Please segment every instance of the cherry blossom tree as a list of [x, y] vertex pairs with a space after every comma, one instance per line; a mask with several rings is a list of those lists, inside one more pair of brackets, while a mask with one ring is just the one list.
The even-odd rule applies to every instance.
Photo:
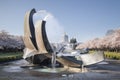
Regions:
[[0, 50], [3, 51], [9, 51], [22, 50], [24, 47], [23, 41], [21, 36], [17, 36], [11, 35], [7, 32], [5, 30], [1, 30], [3, 31], [0, 31]]
[[100, 38], [96, 38], [92, 40], [90, 40], [84, 43], [78, 45], [77, 48], [77, 49], [86, 48], [97, 50], [105, 50], [109, 51], [107, 50], [112, 51], [118, 51], [116, 52], [120, 51], [120, 29], [115, 29], [117, 30], [112, 30], [112, 32], [109, 32], [109, 36], [107, 31], [107, 35], [103, 36], [105, 37]]

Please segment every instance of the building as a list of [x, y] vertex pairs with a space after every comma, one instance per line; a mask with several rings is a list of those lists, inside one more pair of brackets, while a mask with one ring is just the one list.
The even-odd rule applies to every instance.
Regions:
[[62, 37], [62, 42], [64, 43], [68, 43], [69, 42], [68, 35], [67, 36], [65, 32], [64, 35]]

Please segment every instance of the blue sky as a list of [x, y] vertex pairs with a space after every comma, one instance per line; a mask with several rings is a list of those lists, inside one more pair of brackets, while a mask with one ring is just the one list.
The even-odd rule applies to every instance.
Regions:
[[33, 8], [34, 8], [37, 10], [46, 10], [54, 15], [56, 19], [57, 19], [64, 29], [64, 31], [68, 34], [70, 38], [72, 37], [76, 37], [78, 41], [78, 42], [82, 42], [98, 37], [103, 37], [108, 29], [115, 29], [120, 28], [120, 0], [0, 0], [0, 30], [5, 30], [12, 34], [19, 35], [23, 35], [24, 17], [25, 13]]

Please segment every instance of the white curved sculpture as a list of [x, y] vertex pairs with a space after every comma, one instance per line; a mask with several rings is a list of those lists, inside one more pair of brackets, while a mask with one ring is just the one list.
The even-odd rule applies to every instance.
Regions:
[[56, 52], [54, 51], [53, 50], [49, 42], [46, 34], [45, 25], [46, 21], [42, 20], [38, 20], [35, 24], [34, 26], [33, 21], [33, 14], [36, 13], [35, 9], [30, 10], [32, 11], [27, 12], [25, 16], [24, 27], [24, 42], [25, 46], [23, 58], [29, 61], [29, 60], [34, 64], [41, 64], [45, 59], [49, 59], [52, 58], [52, 54], [55, 54], [55, 56], [59, 57], [54, 59], [58, 60], [57, 61], [64, 65], [68, 66], [72, 66], [89, 65], [94, 64], [96, 63], [104, 60], [103, 52], [101, 52], [94, 54], [80, 54], [83, 53], [79, 50], [72, 50], [68, 52], [65, 52], [67, 48], [63, 47], [62, 47], [61, 51]]

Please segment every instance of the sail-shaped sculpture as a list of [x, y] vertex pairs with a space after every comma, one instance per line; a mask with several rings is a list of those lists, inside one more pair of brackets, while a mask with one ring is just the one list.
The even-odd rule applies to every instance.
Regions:
[[44, 55], [37, 55], [40, 54], [51, 53], [53, 52], [51, 47], [48, 41], [45, 30], [45, 21], [42, 20], [37, 22], [35, 26], [34, 27], [33, 21], [33, 17], [34, 13], [36, 13], [35, 9], [30, 10], [32, 11], [26, 13], [25, 17], [24, 26], [24, 36], [23, 38], [25, 46], [23, 58], [26, 59], [30, 58], [29, 59], [29, 61], [33, 63], [31, 60], [32, 60], [31, 57], [33, 58], [35, 63], [37, 62], [35, 61], [36, 59], [40, 59], [39, 60], [39, 62], [42, 62], [40, 61], [46, 58]]
[[35, 24], [35, 34], [36, 38], [35, 36], [38, 48], [38, 52], [41, 53], [53, 53], [53, 51], [48, 40], [47, 35], [46, 37], [45, 25], [46, 21], [40, 20], [38, 20]]
[[30, 10], [32, 11], [26, 13], [25, 17], [24, 26], [24, 37], [23, 38], [26, 49], [25, 47], [24, 52], [25, 53], [23, 57], [24, 58], [30, 57], [30, 56], [34, 55], [33, 51], [34, 53], [37, 49], [35, 38], [35, 34], [34, 31], [35, 31], [33, 23], [33, 14], [36, 12], [35, 9]]
[[[48, 40], [46, 32], [45, 25], [46, 21], [42, 20], [39, 20], [34, 23], [33, 22], [33, 17], [34, 13], [36, 13], [35, 9], [30, 10], [32, 11], [27, 12], [25, 16], [24, 27], [24, 36], [23, 38], [25, 46], [23, 58], [30, 62], [30, 63], [37, 64], [47, 63], [48, 64], [52, 57], [52, 54], [56, 54], [57, 58], [56, 59], [59, 63], [67, 66], [79, 66], [84, 64], [85, 65], [93, 64], [101, 61], [104, 60], [103, 53], [99, 52], [101, 53], [93, 55], [91, 54], [81, 54], [80, 50], [70, 50], [73, 52], [68, 51], [67, 53], [65, 47], [63, 47], [58, 51], [60, 52], [57, 52], [53, 51], [53, 50]], [[89, 62], [89, 59], [93, 59], [92, 58], [94, 59]], [[101, 58], [96, 58], [96, 57], [100, 57]], [[48, 61], [45, 61], [46, 60]]]

